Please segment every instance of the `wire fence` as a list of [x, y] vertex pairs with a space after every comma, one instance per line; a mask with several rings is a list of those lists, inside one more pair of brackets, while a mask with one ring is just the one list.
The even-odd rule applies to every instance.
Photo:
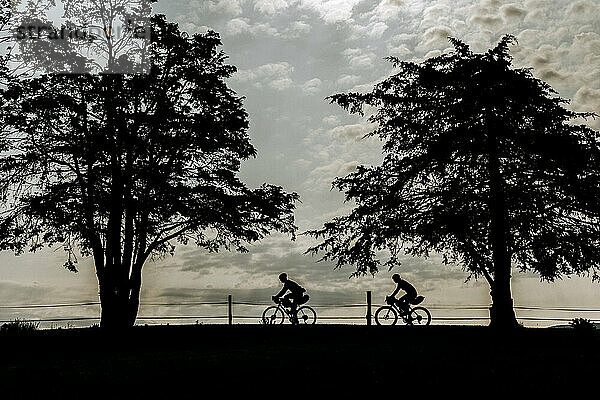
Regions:
[[[224, 301], [184, 302], [140, 302], [140, 313], [137, 319], [139, 325], [177, 323], [181, 324], [200, 323], [260, 323], [263, 309], [274, 304], [269, 302], [234, 301], [231, 295]], [[92, 316], [89, 307], [100, 307], [100, 302], [89, 301], [68, 303], [42, 304], [0, 305], [0, 323], [8, 323], [16, 320], [44, 324], [65, 323], [70, 326], [86, 323], [97, 324], [100, 319], [98, 309]], [[548, 325], [572, 321], [576, 318], [584, 318], [593, 323], [600, 323], [600, 309], [580, 307], [562, 307], [520, 306], [514, 307], [518, 320], [524, 324], [528, 323], [533, 326]], [[317, 312], [317, 320], [321, 323], [341, 323], [368, 324], [374, 313], [382, 304], [371, 304], [369, 293], [366, 303], [354, 303], [338, 304], [334, 303], [310, 304]], [[432, 324], [442, 324], [461, 323], [485, 325], [489, 323], [489, 305], [449, 304], [433, 304], [425, 305], [432, 313]], [[146, 309], [158, 307], [163, 308], [179, 307], [179, 314], [168, 312], [161, 315], [148, 315]], [[45, 310], [61, 310], [74, 308], [87, 309], [88, 312], [79, 311], [76, 315], [61, 313], [57, 315], [47, 315]], [[18, 317], [25, 311], [29, 314], [45, 313], [36, 317]], [[187, 309], [191, 312], [182, 313], [181, 309]], [[203, 308], [201, 312], [197, 309]]]

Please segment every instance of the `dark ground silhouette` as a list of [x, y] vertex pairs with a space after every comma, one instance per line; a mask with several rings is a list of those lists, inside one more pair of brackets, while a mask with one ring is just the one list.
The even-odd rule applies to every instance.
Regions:
[[553, 393], [565, 389], [573, 393], [593, 386], [600, 349], [600, 332], [584, 334], [573, 329], [518, 329], [508, 338], [486, 327], [431, 326], [427, 327], [379, 327], [332, 325], [300, 326], [200, 325], [182, 326], [137, 327], [127, 332], [110, 336], [97, 329], [83, 329], [40, 331], [28, 336], [1, 336], [0, 368], [4, 393], [14, 391], [28, 397], [85, 397], [102, 393], [117, 398], [127, 395], [160, 395], [168, 398], [212, 396], [216, 398], [232, 394], [259, 395], [264, 398], [300, 394], [311, 399], [327, 392], [336, 394], [387, 393], [401, 397], [409, 394], [429, 398], [439, 390], [448, 395], [454, 393], [472, 397], [505, 391], [516, 395]]

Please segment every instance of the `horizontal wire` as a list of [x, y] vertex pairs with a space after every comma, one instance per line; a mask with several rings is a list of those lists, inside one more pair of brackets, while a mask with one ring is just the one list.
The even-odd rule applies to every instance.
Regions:
[[[153, 316], [140, 316], [135, 319], [140, 321], [183, 320], [225, 320], [229, 318], [238, 319], [255, 319], [262, 320], [260, 315], [237, 315], [206, 315], [202, 316], [188, 315]], [[186, 307], [210, 305], [214, 306], [231, 305], [268, 307], [275, 304], [266, 302], [236, 301], [215, 301], [213, 302], [185, 302], [181, 303], [171, 302], [141, 302], [140, 306], [181, 306]], [[101, 302], [89, 302], [53, 304], [5, 305], [1, 305], [0, 309], [34, 309], [95, 306], [101, 305]], [[514, 310], [535, 311], [576, 312], [591, 313], [600, 312], [598, 309], [575, 307], [558, 307], [520, 306], [513, 306]], [[489, 310], [490, 305], [468, 305], [433, 304], [426, 307], [433, 310]], [[54, 322], [77, 321], [87, 321], [100, 320], [100, 317], [49, 317], [37, 319], [17, 319], [23, 322]], [[433, 321], [480, 321], [489, 320], [489, 317], [460, 316], [456, 317], [448, 316], [433, 317]], [[310, 304], [316, 308], [367, 308], [368, 304], [350, 303], [348, 304]], [[317, 319], [322, 320], [364, 320], [366, 316], [319, 315]], [[517, 320], [532, 321], [571, 321], [571, 318], [561, 317], [524, 317], [517, 316]], [[372, 310], [376, 310], [382, 304], [371, 304]], [[14, 322], [16, 320], [0, 320], [0, 323]]]
[[[0, 309], [24, 309], [47, 308], [77, 307], [80, 306], [92, 306], [101, 305], [101, 302], [83, 302], [79, 303], [49, 304], [11, 305], [1, 305]], [[600, 312], [600, 309], [585, 308], [577, 307], [552, 307], [530, 306], [514, 306], [513, 308], [517, 310], [563, 311], [568, 312]], [[230, 304], [226, 301], [219, 301], [215, 302], [197, 302], [175, 303], [141, 302], [139, 306], [190, 306], [213, 305], [225, 305]], [[427, 308], [443, 310], [447, 309], [458, 310], [487, 310], [491, 307], [488, 305], [441, 305], [427, 305]], [[314, 307], [327, 308], [350, 308], [367, 307], [367, 304], [310, 304]], [[231, 305], [265, 306], [274, 305], [274, 303], [260, 302], [240, 302], [234, 301]], [[372, 304], [371, 307], [379, 307], [383, 304]]]
[[[219, 319], [226, 320], [230, 316], [155, 316], [139, 317], [136, 319], [142, 321], [165, 320], [196, 320]], [[80, 321], [87, 321], [100, 320], [100, 317], [63, 317], [61, 318], [25, 319], [19, 319], [18, 322], [57, 322]], [[466, 316], [456, 317], [447, 317], [436, 317], [431, 320], [436, 321], [480, 321], [489, 320], [489, 317], [470, 317]], [[365, 320], [366, 316], [317, 316], [317, 320]], [[517, 317], [518, 320], [537, 321], [557, 321], [561, 322], [572, 321], [568, 318]], [[253, 319], [262, 320], [260, 316], [233, 315], [231, 319]], [[0, 323], [8, 323], [15, 322], [14, 320], [0, 320]], [[600, 320], [593, 320], [590, 322], [600, 322]]]
[[25, 309], [46, 308], [53, 308], [72, 307], [81, 306], [100, 305], [100, 302], [88, 302], [86, 303], [78, 303], [60, 304], [28, 305], [0, 305], [0, 309]]

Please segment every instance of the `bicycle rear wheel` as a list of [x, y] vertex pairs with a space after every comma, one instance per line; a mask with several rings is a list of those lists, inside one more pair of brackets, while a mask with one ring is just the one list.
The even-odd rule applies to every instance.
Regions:
[[398, 315], [395, 309], [391, 306], [382, 306], [375, 312], [375, 322], [379, 325], [395, 325], [398, 319]]
[[282, 324], [284, 320], [284, 314], [280, 307], [274, 306], [270, 306], [264, 310], [262, 317], [262, 322], [267, 325], [272, 324]]
[[426, 308], [422, 307], [416, 307], [411, 310], [408, 320], [407, 318], [407, 324], [412, 325], [420, 325], [425, 326], [430, 324], [431, 320], [431, 314]]
[[315, 310], [311, 308], [313, 307], [307, 306], [302, 306], [297, 310], [297, 314], [298, 324], [305, 324], [309, 325], [311, 324], [315, 324], [317, 316]]

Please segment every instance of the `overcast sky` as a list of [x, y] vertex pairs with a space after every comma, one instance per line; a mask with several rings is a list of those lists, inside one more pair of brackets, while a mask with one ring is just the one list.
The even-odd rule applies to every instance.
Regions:
[[[350, 91], [366, 91], [393, 71], [390, 64], [383, 58], [391, 55], [414, 62], [449, 50], [448, 36], [458, 37], [479, 53], [495, 45], [505, 33], [515, 35], [519, 43], [510, 49], [517, 67], [532, 67], [535, 75], [552, 85], [564, 97], [572, 100], [572, 109], [600, 113], [600, 0], [531, 0], [525, 1], [467, 0], [162, 0], [154, 8], [190, 34], [211, 29], [221, 34], [224, 50], [238, 70], [228, 84], [244, 98], [250, 121], [250, 137], [259, 155], [245, 164], [241, 176], [251, 187], [266, 182], [280, 185], [302, 196], [296, 215], [300, 231], [317, 228], [333, 216], [350, 210], [339, 193], [330, 190], [333, 177], [346, 175], [359, 164], [377, 164], [381, 157], [381, 143], [360, 138], [373, 127], [324, 99], [331, 94]], [[391, 272], [383, 271], [374, 278], [347, 279], [353, 269], [333, 270], [330, 264], [316, 263], [316, 258], [302, 254], [314, 241], [301, 235], [294, 243], [287, 237], [275, 236], [250, 247], [250, 254], [210, 253], [191, 247], [178, 247], [175, 256], [149, 263], [145, 266], [142, 302], [167, 302], [221, 300], [231, 292], [237, 300], [267, 301], [279, 288], [277, 273], [284, 271], [308, 289], [314, 304], [348, 303], [364, 300], [365, 290], [372, 290], [376, 302], [392, 291]], [[73, 274], [60, 268], [65, 259], [61, 250], [50, 249], [40, 253], [17, 257], [7, 252], [0, 254], [0, 304], [56, 303], [97, 300], [97, 287], [91, 259], [79, 259], [80, 273]], [[405, 258], [398, 270], [426, 296], [426, 305], [489, 304], [489, 289], [485, 281], [465, 283], [466, 273], [458, 266], [444, 266], [436, 256], [426, 260]], [[600, 308], [600, 287], [588, 278], [575, 278], [552, 284], [540, 282], [537, 276], [514, 273], [513, 285], [515, 304], [524, 305]], [[43, 311], [0, 310], [0, 319], [22, 316], [94, 314], [97, 308]], [[142, 314], [157, 312], [186, 313], [191, 310], [143, 309]], [[596, 129], [600, 129], [600, 120], [589, 122]]]

